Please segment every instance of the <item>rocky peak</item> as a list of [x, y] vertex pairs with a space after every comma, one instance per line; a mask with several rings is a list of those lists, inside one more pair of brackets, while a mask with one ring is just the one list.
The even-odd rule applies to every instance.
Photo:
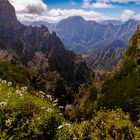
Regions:
[[8, 0], [0, 0], [0, 25], [3, 26], [14, 25], [12, 24], [16, 25], [14, 24], [19, 24], [19, 21], [18, 23], [17, 18], [15, 13], [15, 9], [14, 8]]
[[[84, 68], [80, 66], [84, 63], [80, 62], [79, 61], [79, 66], [77, 63], [75, 66], [75, 59], [76, 55], [73, 52], [66, 50], [62, 42], [59, 37], [58, 38], [55, 32], [51, 34], [48, 29], [44, 26], [42, 25], [39, 27], [35, 26], [31, 26], [27, 27], [28, 26], [23, 26], [17, 19], [14, 8], [10, 3], [8, 0], [0, 0], [0, 32], [3, 34], [0, 34], [0, 40], [4, 44], [0, 50], [1, 54], [3, 54], [0, 60], [6, 61], [17, 64], [18, 61], [15, 61], [15, 59], [20, 61], [19, 62], [18, 64], [22, 64], [34, 70], [38, 73], [42, 74], [46, 72], [47, 70], [56, 71], [67, 81], [69, 81], [72, 83], [77, 83], [74, 85], [77, 85], [81, 83], [80, 79], [82, 79], [82, 81], [84, 76], [83, 72], [79, 77], [79, 74], [76, 74], [81, 70], [88, 71], [90, 70], [86, 67]], [[6, 57], [8, 54], [8, 60]], [[86, 78], [84, 78], [85, 82], [86, 82]]]

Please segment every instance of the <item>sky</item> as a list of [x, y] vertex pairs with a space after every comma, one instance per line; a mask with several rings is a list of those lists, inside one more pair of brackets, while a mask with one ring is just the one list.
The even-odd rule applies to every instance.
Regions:
[[139, 20], [140, 20], [140, 0], [10, 0], [11, 4], [15, 7], [17, 16], [20, 21], [40, 21], [40, 20], [49, 22], [54, 23], [56, 23], [68, 17], [73, 16], [81, 16], [86, 20], [102, 21], [105, 20], [112, 20], [116, 19], [117, 20], [126, 21], [130, 19]]

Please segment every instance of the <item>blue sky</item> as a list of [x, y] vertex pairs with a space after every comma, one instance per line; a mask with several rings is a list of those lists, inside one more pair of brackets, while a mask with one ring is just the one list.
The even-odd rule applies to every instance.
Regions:
[[140, 20], [140, 0], [10, 0], [16, 9], [17, 15], [20, 21], [21, 20], [45, 20], [49, 22], [58, 22], [61, 20], [70, 16], [79, 15], [86, 19], [87, 20], [94, 20], [98, 21], [110, 19], [114, 19], [121, 20], [125, 21], [131, 19]]
[[140, 0], [117, 0], [119, 1], [115, 0], [114, 1], [108, 0], [89, 0], [90, 5], [93, 5], [97, 3], [106, 3], [108, 5], [112, 5], [112, 7], [108, 7], [106, 6], [101, 8], [100, 6], [99, 8], [95, 6], [91, 7], [90, 6], [86, 8], [83, 8], [83, 5], [85, 2], [86, 1], [88, 2], [88, 0], [60, 0], [45, 0], [44, 2], [47, 4], [49, 9], [59, 8], [64, 9], [72, 9], [70, 8], [78, 9], [82, 8], [86, 11], [90, 11], [92, 10], [96, 12], [104, 13], [107, 16], [113, 18], [119, 18], [122, 12], [127, 9], [127, 10], [131, 10], [132, 11], [136, 14], [139, 14], [140, 12]]
[[[111, 11], [117, 11], [115, 12], [119, 14], [121, 11], [121, 10], [125, 9], [129, 9], [135, 11], [136, 13], [140, 13], [140, 0], [139, 1], [139, 3], [135, 2], [135, 0], [129, 0], [128, 1], [128, 2], [123, 2], [123, 1], [123, 0], [122, 1], [122, 2], [110, 2], [114, 7], [114, 8], [88, 8], [85, 10], [91, 10], [91, 9], [96, 11], [109, 13]], [[83, 0], [44, 0], [44, 1], [48, 6], [50, 9], [59, 8], [65, 9], [76, 8], [78, 9], [82, 7], [83, 3], [84, 3]], [[94, 0], [89, 3], [95, 3], [98, 1]], [[124, 1], [127, 1], [128, 0], [124, 0]], [[104, 1], [106, 0], [101, 0]], [[137, 1], [139, 0], [136, 0]]]

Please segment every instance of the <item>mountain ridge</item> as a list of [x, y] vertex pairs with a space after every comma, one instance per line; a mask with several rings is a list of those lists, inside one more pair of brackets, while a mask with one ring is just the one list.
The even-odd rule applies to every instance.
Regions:
[[[0, 21], [6, 21], [6, 25], [5, 22], [1, 22], [0, 27], [0, 32], [4, 32], [0, 36], [0, 45], [2, 56], [0, 56], [0, 60], [9, 62], [14, 63], [18, 65], [22, 65], [32, 69], [36, 71], [37, 73], [42, 74], [47, 71], [57, 71], [66, 80], [70, 81], [74, 84], [79, 85], [79, 83], [83, 83], [84, 82], [88, 79], [87, 74], [86, 76], [82, 75], [77, 76], [77, 71], [79, 70], [83, 71], [84, 69], [88, 74], [90, 70], [89, 70], [86, 65], [80, 57], [80, 60], [72, 51], [68, 51], [64, 46], [62, 42], [55, 32], [50, 33], [47, 27], [44, 26], [38, 27], [25, 26], [20, 23], [17, 19], [14, 8], [10, 3], [8, 0], [4, 0], [6, 1], [0, 1], [2, 3], [0, 6], [1, 13], [3, 16], [0, 16]], [[79, 61], [77, 64], [75, 63], [76, 59], [79, 59]], [[80, 66], [84, 64], [84, 68]], [[7, 22], [8, 18], [10, 22]], [[10, 15], [8, 16], [4, 16], [5, 15]], [[35, 61], [38, 60], [37, 62]]]

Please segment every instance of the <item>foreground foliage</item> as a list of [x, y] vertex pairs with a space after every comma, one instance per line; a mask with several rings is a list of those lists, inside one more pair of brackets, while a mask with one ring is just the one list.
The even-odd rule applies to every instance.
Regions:
[[57, 133], [57, 138], [60, 140], [67, 140], [65, 139], [74, 140], [82, 140], [86, 139], [97, 140], [130, 140], [134, 139], [135, 140], [139, 140], [140, 136], [140, 130], [138, 127], [134, 126], [130, 120], [129, 115], [125, 115], [120, 109], [118, 109], [114, 111], [104, 111], [102, 110], [96, 113], [95, 117], [88, 121], [84, 121], [80, 124], [77, 124], [75, 123], [70, 126], [65, 126], [59, 129], [59, 130]]
[[38, 94], [40, 93], [40, 95], [31, 95], [25, 91], [26, 87], [21, 87], [23, 88], [15, 90], [11, 87], [6, 86], [6, 82], [2, 81], [0, 85], [0, 115], [1, 113], [0, 120], [0, 139], [9, 139], [13, 140], [20, 139], [43, 139], [46, 137], [51, 140], [54, 136], [58, 126], [61, 124], [63, 119], [58, 109], [53, 105], [49, 99], [44, 99], [43, 92], [40, 91]]
[[46, 95], [45, 93], [41, 91], [37, 92], [33, 95], [27, 92], [27, 87], [22, 87], [18, 89], [11, 87], [12, 83], [2, 80], [0, 83], [0, 115], [1, 113], [0, 120], [0, 139], [4, 140], [8, 139], [13, 140], [35, 139], [36, 140], [55, 140], [53, 139], [60, 140], [82, 140], [86, 139], [97, 140], [139, 140], [140, 136], [140, 129], [132, 123], [128, 115], [124, 114], [121, 109], [118, 109], [110, 111], [102, 110], [97, 112], [88, 120], [83, 121], [78, 123], [71, 123], [66, 121], [63, 117], [61, 112], [59, 108], [64, 108], [57, 105], [57, 98], [55, 101], [50, 95]]

